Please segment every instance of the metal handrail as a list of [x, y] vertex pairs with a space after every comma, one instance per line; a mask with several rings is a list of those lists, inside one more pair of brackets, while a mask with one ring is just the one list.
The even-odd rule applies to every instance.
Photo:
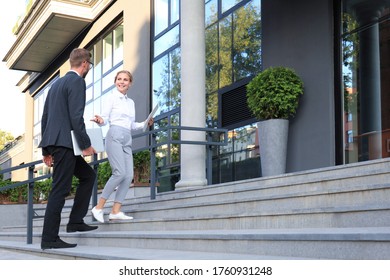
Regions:
[[[206, 156], [206, 175], [208, 184], [211, 184], [212, 174], [212, 146], [222, 146], [227, 145], [227, 129], [205, 128], [182, 126], [167, 126], [162, 128], [156, 129], [133, 135], [133, 139], [137, 138], [146, 137], [150, 137], [150, 142], [147, 146], [133, 150], [133, 154], [144, 150], [149, 150], [151, 158], [150, 165], [150, 199], [156, 199], [156, 184], [157, 180], [156, 163], [156, 157], [155, 152], [158, 147], [168, 144], [176, 144], [183, 145], [187, 144], [194, 145], [204, 145], [207, 147]], [[34, 177], [35, 169], [36, 165], [42, 164], [42, 160], [38, 160], [32, 162], [9, 168], [0, 171], [0, 174], [2, 174], [24, 168], [28, 168], [28, 179], [24, 181], [14, 183], [1, 187], [0, 191], [4, 191], [28, 184], [27, 205], [27, 244], [32, 244], [34, 211], [33, 202], [33, 193], [35, 182], [52, 177], [51, 173], [37, 177]], [[203, 131], [207, 133], [205, 141], [179, 140], [171, 140], [157, 143], [157, 134], [164, 131], [169, 131], [172, 130], [181, 130]], [[93, 157], [93, 161], [89, 163], [97, 173], [99, 164], [109, 160], [105, 158], [98, 160], [96, 153]], [[93, 186], [92, 200], [92, 204], [97, 205], [97, 175]], [[223, 141], [212, 141], [212, 133], [220, 133], [224, 134]]]

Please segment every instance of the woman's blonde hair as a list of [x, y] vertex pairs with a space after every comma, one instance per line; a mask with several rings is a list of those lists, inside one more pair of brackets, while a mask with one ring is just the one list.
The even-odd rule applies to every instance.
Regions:
[[122, 70], [118, 72], [117, 73], [115, 77], [114, 83], [116, 82], [118, 75], [123, 73], [127, 75], [128, 75], [128, 76], [131, 84], [133, 81], [133, 77], [131, 73], [129, 73], [131, 72], [126, 70]]

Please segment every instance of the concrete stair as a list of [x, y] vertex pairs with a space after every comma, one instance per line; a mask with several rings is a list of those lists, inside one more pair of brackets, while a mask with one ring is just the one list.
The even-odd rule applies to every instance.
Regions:
[[[54, 258], [75, 259], [390, 259], [390, 159], [374, 161], [320, 169], [215, 185], [191, 189], [180, 189], [173, 192], [158, 194], [156, 199], [151, 201], [149, 197], [129, 197], [121, 208], [136, 219], [129, 222], [108, 222], [100, 225], [98, 230], [85, 233], [65, 233], [65, 227], [70, 208], [65, 208], [63, 212], [63, 223], [60, 235], [65, 241], [79, 243], [76, 248], [61, 250], [39, 250], [42, 227], [42, 219], [34, 219], [34, 236], [32, 245], [26, 245], [26, 229], [24, 224], [3, 226], [0, 232], [0, 248], [29, 252]], [[86, 216], [86, 223], [93, 223], [91, 216]], [[107, 203], [106, 214], [110, 209], [111, 203]]]

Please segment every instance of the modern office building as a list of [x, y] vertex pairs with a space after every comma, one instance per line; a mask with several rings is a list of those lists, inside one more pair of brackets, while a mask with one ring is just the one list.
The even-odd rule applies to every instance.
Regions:
[[[24, 154], [25, 142], [24, 135], [19, 136], [11, 142], [7, 143], [1, 151], [0, 149], [0, 170], [4, 170], [18, 165], [24, 164]], [[22, 181], [26, 179], [25, 173], [26, 173], [24, 169], [20, 170], [16, 170], [11, 172], [7, 172], [1, 175], [0, 176], [0, 180]]]
[[[293, 68], [303, 80], [305, 89], [296, 116], [290, 120], [287, 159], [287, 172], [292, 172], [372, 160], [390, 156], [390, 78], [390, 1], [385, 0], [173, 0], [36, 0], [28, 3], [28, 11], [15, 28], [16, 41], [3, 59], [11, 69], [28, 71], [19, 86], [26, 96], [25, 162], [39, 159], [41, 154], [37, 147], [40, 140], [40, 122], [44, 101], [51, 84], [69, 70], [68, 55], [74, 47], [85, 47], [93, 53], [94, 68], [86, 78], [87, 89], [86, 120], [100, 112], [105, 99], [112, 90], [115, 73], [122, 69], [130, 70], [134, 76], [134, 83], [128, 94], [136, 103], [137, 121], [142, 121], [155, 104], [159, 104], [156, 128], [171, 125], [188, 125], [228, 129], [228, 145], [213, 148], [212, 184], [261, 176], [256, 122], [246, 106], [246, 85], [254, 75], [271, 66], [285, 66]], [[176, 186], [204, 184], [204, 147], [179, 146], [169, 142], [157, 150], [159, 175], [164, 189], [169, 190]], [[158, 141], [183, 137], [176, 132], [158, 134]]]

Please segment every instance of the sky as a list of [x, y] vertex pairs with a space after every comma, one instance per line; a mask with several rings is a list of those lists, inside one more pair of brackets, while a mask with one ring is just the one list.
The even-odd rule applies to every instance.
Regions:
[[25, 73], [24, 71], [9, 70], [3, 59], [15, 41], [16, 37], [12, 33], [12, 29], [18, 19], [18, 16], [23, 14], [25, 10], [25, 0], [14, 0], [6, 2], [9, 7], [0, 9], [0, 18], [2, 23], [0, 26], [0, 36], [1, 40], [0, 49], [0, 124], [0, 130], [10, 132], [15, 138], [23, 134], [25, 130], [25, 96], [16, 85]]

